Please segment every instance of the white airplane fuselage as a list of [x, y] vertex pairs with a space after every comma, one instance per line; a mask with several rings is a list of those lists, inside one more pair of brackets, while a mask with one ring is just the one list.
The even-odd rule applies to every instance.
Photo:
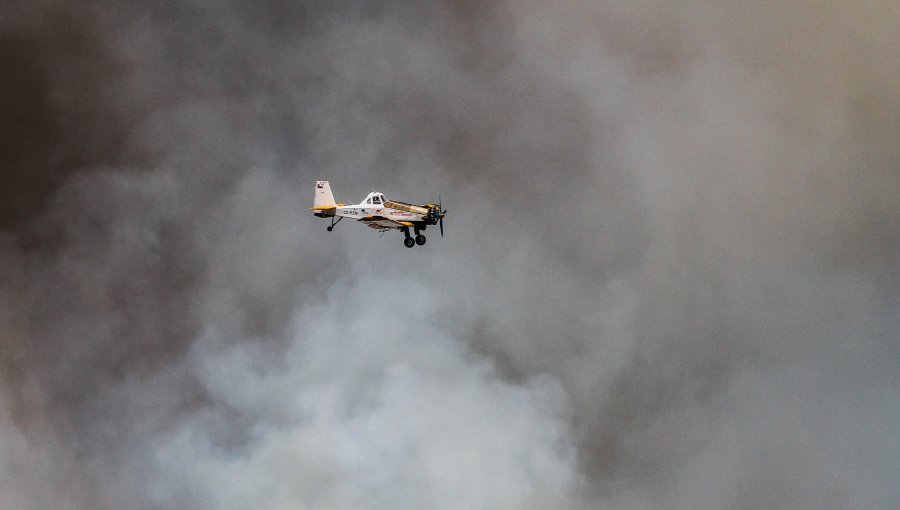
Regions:
[[418, 222], [426, 220], [429, 210], [425, 207], [387, 200], [380, 192], [372, 192], [358, 204], [352, 205], [337, 205], [334, 211], [335, 216], [353, 218], [379, 217], [398, 222]]
[[408, 222], [423, 221], [426, 215], [396, 209], [382, 205], [377, 206], [373, 204], [360, 203], [356, 205], [337, 206], [335, 210], [335, 216], [353, 218], [363, 218], [373, 216], [378, 216], [399, 222]]

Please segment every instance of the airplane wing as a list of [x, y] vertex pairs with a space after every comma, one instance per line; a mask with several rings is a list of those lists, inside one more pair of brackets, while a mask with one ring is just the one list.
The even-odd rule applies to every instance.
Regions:
[[369, 217], [360, 218], [358, 221], [362, 222], [372, 228], [379, 230], [397, 228], [412, 227], [414, 223], [408, 222], [399, 222], [380, 216], [367, 216]]

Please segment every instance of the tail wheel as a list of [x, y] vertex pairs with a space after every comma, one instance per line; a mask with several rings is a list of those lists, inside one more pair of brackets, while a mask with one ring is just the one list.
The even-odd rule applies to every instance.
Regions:
[[421, 246], [425, 244], [426, 243], [426, 239], [424, 235], [420, 234], [415, 237], [415, 243]]
[[411, 237], [406, 237], [404, 240], [404, 244], [407, 248], [411, 248], [416, 245], [416, 241]]

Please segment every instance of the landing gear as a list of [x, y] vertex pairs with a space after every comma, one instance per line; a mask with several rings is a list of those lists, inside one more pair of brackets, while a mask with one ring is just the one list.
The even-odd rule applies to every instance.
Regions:
[[425, 236], [419, 231], [424, 230], [427, 228], [423, 225], [416, 225], [414, 228], [415, 239], [415, 243], [421, 246], [425, 244], [426, 240]]
[[340, 222], [343, 218], [344, 217], [338, 217], [337, 221], [335, 221], [333, 215], [332, 217], [332, 221], [331, 225], [327, 227], [327, 231], [331, 232], [336, 224]]
[[404, 245], [408, 248], [413, 248], [411, 247], [415, 246], [415, 241], [411, 235], [410, 236], [409, 228], [404, 227], [403, 229], [402, 227], [402, 233], [403, 231], [405, 237], [404, 241]]

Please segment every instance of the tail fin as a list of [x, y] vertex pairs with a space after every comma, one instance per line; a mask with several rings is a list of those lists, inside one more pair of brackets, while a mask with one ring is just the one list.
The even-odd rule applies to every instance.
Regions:
[[317, 181], [315, 191], [314, 208], [312, 209], [319, 210], [337, 207], [337, 205], [335, 201], [328, 181]]

